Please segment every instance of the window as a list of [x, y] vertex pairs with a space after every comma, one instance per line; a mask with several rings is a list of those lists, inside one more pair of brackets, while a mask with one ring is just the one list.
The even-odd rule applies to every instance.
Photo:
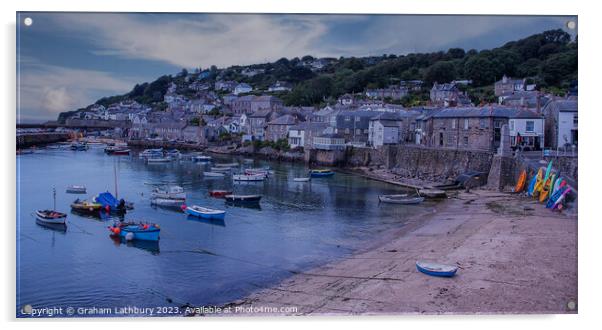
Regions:
[[358, 116], [356, 116], [355, 119], [356, 122], [359, 122], [360, 121], [360, 117]]
[[468, 145], [468, 136], [464, 136], [463, 139], [464, 145]]
[[574, 126], [578, 126], [578, 116], [576, 113], [573, 118], [573, 122]]
[[362, 130], [360, 129], [356, 129], [356, 134], [361, 134]]
[[345, 130], [345, 134], [349, 134], [350, 132], [349, 128], [346, 128]]
[[464, 128], [465, 130], [469, 129], [469, 121], [468, 119], [464, 119]]
[[452, 124], [451, 122], [452, 129], [456, 129], [456, 123], [457, 119], [452, 119]]
[[483, 119], [483, 118], [479, 120], [479, 124], [481, 129], [485, 129], [488, 128], [488, 119]]
[[351, 119], [351, 117], [349, 116], [345, 116], [345, 121], [350, 121]]
[[512, 132], [514, 129], [514, 120], [510, 120], [509, 123], [509, 127]]
[[534, 121], [526, 121], [526, 131], [529, 132], [533, 132], [534, 130]]

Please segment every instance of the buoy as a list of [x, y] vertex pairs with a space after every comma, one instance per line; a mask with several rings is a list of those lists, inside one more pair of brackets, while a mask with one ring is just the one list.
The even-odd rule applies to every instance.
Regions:
[[181, 206], [181, 210], [184, 211], [188, 208], [187, 207], [186, 204], [182, 204]]
[[107, 205], [105, 206], [105, 210], [107, 213], [110, 212], [110, 207], [111, 206]]
[[134, 233], [132, 232], [128, 232], [125, 236], [126, 241], [132, 241], [134, 238]]

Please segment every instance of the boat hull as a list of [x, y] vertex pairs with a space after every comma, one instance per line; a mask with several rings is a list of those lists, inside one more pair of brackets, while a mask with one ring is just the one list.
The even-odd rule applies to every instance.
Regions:
[[423, 273], [431, 276], [440, 277], [451, 277], [455, 276], [458, 268], [455, 266], [432, 263], [422, 262], [418, 261], [420, 262], [416, 262], [416, 266], [417, 270]]
[[153, 228], [144, 230], [139, 228], [136, 224], [132, 226], [124, 226], [119, 228], [119, 236], [126, 239], [128, 234], [131, 233], [133, 234], [133, 240], [146, 241], [158, 241], [160, 238], [160, 228]]
[[393, 204], [409, 205], [422, 203], [424, 201], [424, 197], [410, 197], [412, 198], [404, 197], [397, 197], [379, 196], [379, 202]]
[[334, 174], [335, 173], [331, 171], [319, 172], [312, 172], [314, 171], [310, 172], [310, 176], [314, 178], [329, 177], [333, 176]]
[[261, 195], [227, 195], [223, 197], [226, 199], [226, 202], [233, 203], [259, 203], [262, 197]]
[[214, 210], [210, 210], [213, 212], [200, 211], [202, 210], [196, 210], [191, 207], [187, 207], [185, 211], [187, 214], [193, 216], [206, 219], [210, 219], [223, 220], [225, 217], [225, 211]]
[[45, 213], [41, 211], [37, 211], [36, 214], [36, 220], [43, 223], [48, 224], [65, 224], [67, 216], [66, 214], [58, 212], [55, 212], [59, 215], [55, 216], [49, 216]]

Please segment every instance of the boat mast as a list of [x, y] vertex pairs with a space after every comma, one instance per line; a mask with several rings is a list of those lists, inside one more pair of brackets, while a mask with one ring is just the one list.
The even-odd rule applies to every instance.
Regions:
[[56, 189], [57, 188], [53, 187], [53, 210], [56, 210]]
[[118, 196], [118, 190], [117, 173], [116, 162], [114, 162], [114, 176], [115, 192], [115, 197], [117, 200]]

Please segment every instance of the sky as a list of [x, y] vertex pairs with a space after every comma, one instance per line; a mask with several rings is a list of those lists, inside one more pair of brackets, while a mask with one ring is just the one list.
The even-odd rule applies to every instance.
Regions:
[[[55, 120], [59, 113], [87, 106], [102, 97], [128, 92], [137, 83], [151, 81], [164, 74], [175, 74], [182, 69], [207, 68], [213, 65], [222, 67], [269, 62], [284, 57], [290, 58], [310, 55], [317, 57], [363, 56], [438, 51], [456, 47], [481, 50], [500, 46], [507, 42], [547, 30], [560, 28], [574, 35], [577, 30], [568, 30], [565, 23], [578, 18], [567, 16], [469, 16], [403, 15], [329, 15], [245, 14], [140, 13], [64, 13], [20, 12], [17, 16], [17, 120], [24, 122]], [[32, 25], [24, 25], [25, 18], [31, 18]]]

